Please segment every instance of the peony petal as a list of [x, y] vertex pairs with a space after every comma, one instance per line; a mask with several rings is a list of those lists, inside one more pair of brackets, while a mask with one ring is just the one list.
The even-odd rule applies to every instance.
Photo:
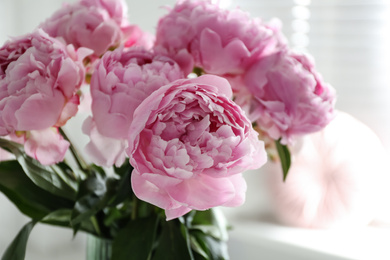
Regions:
[[139, 174], [136, 170], [133, 170], [131, 177], [131, 184], [135, 195], [140, 199], [157, 206], [164, 209], [176, 209], [182, 207], [182, 206], [172, 199], [164, 190], [159, 188], [151, 182], [150, 182], [141, 176]]
[[54, 128], [46, 128], [48, 129], [34, 131], [30, 131], [27, 136], [24, 146], [26, 154], [34, 158], [44, 165], [49, 165], [54, 164], [60, 162], [64, 159], [66, 151], [68, 150], [69, 144], [58, 132], [58, 130]]
[[90, 117], [85, 120], [82, 129], [85, 134], [89, 135], [90, 141], [85, 148], [86, 152], [94, 163], [100, 166], [110, 167], [115, 164], [119, 168], [124, 162], [126, 158], [125, 150], [126, 148], [126, 141], [121, 139], [116, 139], [107, 137], [100, 134], [96, 127], [95, 123], [91, 117]]
[[174, 188], [167, 189], [168, 194], [175, 200], [179, 202], [188, 207], [198, 210], [205, 210], [216, 206], [225, 204], [232, 200], [235, 196], [235, 187], [229, 179], [225, 178], [213, 178], [206, 175], [201, 174], [195, 178], [183, 181], [175, 186]]
[[15, 112], [15, 116], [18, 122], [16, 129], [20, 131], [37, 130], [44, 129], [52, 126], [56, 123], [59, 118], [65, 102], [64, 98], [60, 91], [54, 91], [54, 96], [44, 96], [38, 93], [33, 95], [26, 99], [20, 108]]

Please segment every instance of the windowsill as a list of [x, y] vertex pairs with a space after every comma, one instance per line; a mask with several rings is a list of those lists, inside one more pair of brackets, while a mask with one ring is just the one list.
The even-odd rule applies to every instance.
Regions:
[[390, 249], [389, 245], [390, 237], [390, 228], [370, 226], [352, 229], [338, 229], [332, 230], [306, 229], [283, 226], [272, 221], [272, 218], [266, 216], [260, 217], [256, 220], [248, 218], [228, 218], [233, 228], [230, 233], [229, 248], [231, 260], [235, 260], [244, 259], [248, 260], [261, 259], [282, 260], [286, 259], [293, 260], [310, 260], [314, 259], [319, 260], [340, 260], [344, 259], [365, 260], [373, 260], [390, 259]]

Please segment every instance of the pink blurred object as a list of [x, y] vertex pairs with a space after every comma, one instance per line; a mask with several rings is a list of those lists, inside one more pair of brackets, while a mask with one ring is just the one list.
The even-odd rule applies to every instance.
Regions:
[[372, 221], [377, 214], [381, 203], [383, 188], [384, 177], [387, 173], [385, 150], [375, 133], [362, 123], [346, 113], [338, 112], [336, 118], [325, 128], [320, 132], [306, 136], [303, 140], [302, 146], [293, 155], [293, 162], [285, 183], [282, 182], [282, 174], [279, 165], [275, 164], [274, 172], [270, 173], [269, 189], [275, 214], [280, 221], [288, 225], [310, 228], [323, 228], [360, 226], [365, 225]]

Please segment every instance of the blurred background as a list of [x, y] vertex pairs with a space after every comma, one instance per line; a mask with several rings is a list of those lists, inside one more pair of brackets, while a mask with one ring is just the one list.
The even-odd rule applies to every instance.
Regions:
[[[250, 13], [252, 17], [261, 17], [265, 22], [276, 16], [283, 22], [283, 32], [288, 39], [291, 47], [297, 50], [310, 53], [316, 61], [317, 70], [321, 73], [325, 81], [333, 85], [337, 92], [337, 109], [347, 112], [371, 128], [379, 137], [388, 154], [390, 149], [390, 1], [385, 0], [225, 0], [219, 0], [220, 4], [230, 9], [237, 6]], [[270, 202], [263, 175], [258, 172], [250, 172], [245, 175], [249, 182], [247, 203], [241, 208], [224, 210], [235, 226], [231, 233], [230, 251], [233, 260], [250, 259], [390, 259], [390, 250], [386, 244], [390, 239], [390, 229], [388, 223], [381, 218], [381, 224], [358, 229], [316, 230], [285, 226], [276, 221], [268, 209]], [[1, 46], [10, 36], [17, 36], [31, 31], [61, 6], [62, 0], [0, 0], [0, 42]], [[85, 237], [80, 233], [74, 238], [70, 230], [38, 225], [33, 231], [29, 241], [26, 259], [32, 260], [59, 259], [84, 259]], [[142, 29], [153, 33], [159, 17], [166, 13], [164, 5], [173, 6], [175, 0], [153, 0], [133, 1], [127, 0], [130, 23], [138, 24]], [[28, 220], [0, 193], [0, 253], [2, 253], [21, 227]], [[267, 166], [260, 171], [265, 171], [273, 166]]]

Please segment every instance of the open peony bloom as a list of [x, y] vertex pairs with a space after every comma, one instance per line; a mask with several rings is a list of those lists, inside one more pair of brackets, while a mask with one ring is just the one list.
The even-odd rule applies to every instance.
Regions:
[[[40, 29], [30, 34], [13, 39], [0, 48], [0, 137], [18, 132], [19, 136], [24, 133], [27, 142], [31, 135], [26, 132], [35, 130], [42, 131], [49, 128], [62, 126], [68, 119], [76, 114], [79, 101], [77, 91], [84, 81], [85, 73], [81, 60], [91, 52], [81, 49], [77, 52], [70, 46], [65, 46], [59, 41], [51, 37]], [[65, 154], [64, 149], [60, 148], [61, 155], [53, 154], [53, 161], [48, 158], [40, 162], [58, 162]], [[31, 149], [25, 151], [31, 156], [36, 158], [34, 154], [28, 153]]]
[[191, 72], [194, 66], [202, 68], [207, 73], [219, 75], [241, 73], [256, 59], [263, 56], [268, 55], [286, 47], [286, 41], [280, 31], [280, 23], [275, 20], [271, 23], [267, 24], [258, 19], [251, 19], [249, 14], [238, 9], [232, 10], [224, 10], [209, 1], [190, 0], [186, 1], [179, 1], [169, 13], [159, 21], [156, 34], [156, 42], [155, 47], [157, 51], [161, 51], [174, 57], [186, 73]]
[[[183, 73], [178, 65], [171, 59], [165, 56], [157, 55], [145, 50], [134, 47], [126, 50], [119, 48], [112, 52], [106, 53], [97, 65], [91, 80], [92, 107], [93, 121], [88, 121], [84, 126], [84, 132], [90, 135], [91, 141], [87, 147], [88, 152], [97, 164], [106, 166], [123, 163], [124, 155], [117, 154], [121, 151], [124, 153], [124, 143], [127, 138], [130, 125], [133, 119], [133, 113], [140, 103], [154, 91], [167, 84], [177, 79], [184, 78]], [[108, 154], [111, 150], [111, 156], [102, 156], [103, 151]]]
[[244, 170], [259, 168], [265, 163], [267, 158], [263, 142], [257, 139], [257, 133], [253, 130], [250, 122], [245, 116], [242, 110], [230, 99], [232, 94], [230, 86], [226, 80], [217, 76], [206, 75], [198, 78], [178, 80], [162, 87], [154, 92], [142, 102], [136, 110], [129, 132], [129, 146], [127, 151], [134, 169], [132, 175], [132, 186], [136, 195], [141, 199], [165, 209], [167, 219], [172, 219], [183, 215], [192, 209], [205, 210], [219, 205], [228, 206], [237, 206], [243, 204], [246, 188], [246, 184], [241, 175]]
[[[388, 160], [386, 152], [381, 142], [374, 132], [365, 125], [347, 113], [339, 112], [333, 121], [321, 131], [304, 137], [301, 148], [297, 152], [293, 152], [294, 159], [285, 183], [280, 180], [281, 173], [270, 171], [268, 187], [273, 204], [274, 211], [278, 219], [284, 223], [290, 225], [311, 228], [356, 227], [366, 225], [376, 217], [387, 202], [383, 195], [388, 188]], [[280, 166], [276, 164], [278, 171]]]
[[[251, 120], [257, 122], [259, 128], [266, 132], [272, 139], [277, 140], [281, 137], [281, 143], [286, 144], [291, 143], [294, 137], [318, 131], [327, 125], [334, 118], [335, 91], [331, 86], [323, 82], [321, 76], [315, 71], [313, 61], [307, 56], [290, 52], [282, 51], [261, 59], [256, 62], [247, 72], [244, 76], [244, 81], [246, 86], [251, 94], [249, 112]], [[237, 94], [237, 101], [240, 105], [248, 107], [248, 93], [240, 90]], [[240, 98], [240, 94], [245, 95]]]
[[131, 27], [127, 21], [127, 7], [125, 1], [121, 0], [82, 0], [72, 4], [65, 4], [61, 9], [56, 12], [48, 19], [42, 23], [39, 27], [46, 31], [51, 37], [62, 37], [67, 44], [73, 44], [76, 49], [80, 47], [85, 47], [93, 50], [96, 57], [101, 55], [111, 47], [116, 47], [125, 42], [131, 31]]

